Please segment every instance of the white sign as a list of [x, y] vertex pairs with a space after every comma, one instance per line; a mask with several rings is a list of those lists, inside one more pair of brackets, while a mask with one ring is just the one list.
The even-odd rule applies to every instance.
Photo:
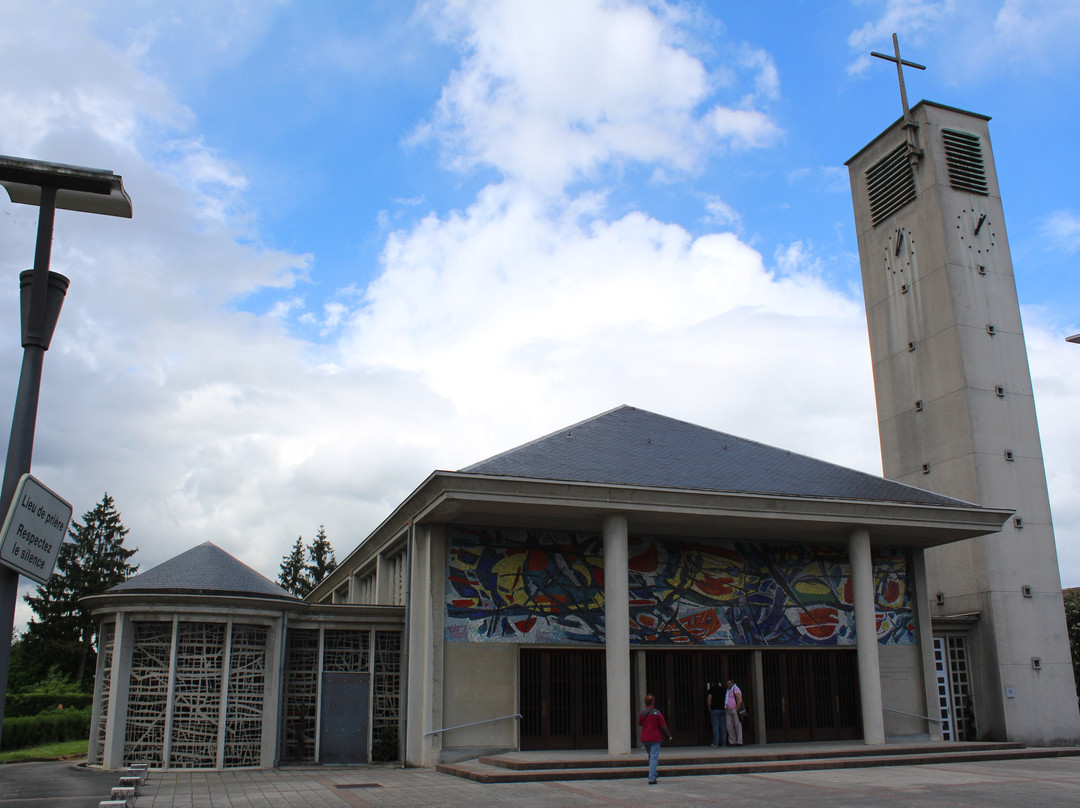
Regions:
[[24, 474], [21, 478], [0, 535], [0, 562], [41, 584], [46, 583], [51, 576], [72, 515], [72, 506], [47, 488], [29, 474]]

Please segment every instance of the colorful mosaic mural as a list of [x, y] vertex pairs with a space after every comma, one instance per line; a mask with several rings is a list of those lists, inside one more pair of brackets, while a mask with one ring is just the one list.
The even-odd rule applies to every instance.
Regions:
[[[797, 545], [762, 545], [740, 542], [705, 543], [636, 536], [630, 543], [630, 639], [633, 644], [658, 643], [757, 646], [854, 646], [855, 633], [849, 565], [844, 549]], [[453, 527], [449, 530], [446, 640], [542, 643], [602, 643], [604, 639], [602, 537], [598, 534], [576, 534], [554, 531], [509, 531]], [[879, 643], [889, 645], [913, 644], [916, 638], [905, 554], [896, 551], [873, 554]]]
[[603, 539], [597, 534], [575, 534], [553, 531], [508, 531], [454, 527], [449, 530], [446, 638], [450, 640], [501, 640], [542, 643], [603, 642], [604, 629]]

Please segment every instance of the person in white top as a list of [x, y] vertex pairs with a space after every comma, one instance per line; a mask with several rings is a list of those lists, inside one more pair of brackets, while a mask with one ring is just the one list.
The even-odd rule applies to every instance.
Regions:
[[725, 683], [726, 691], [724, 705], [725, 705], [728, 745], [739, 746], [743, 745], [742, 723], [739, 716], [739, 711], [743, 705], [743, 699], [741, 691], [729, 678]]

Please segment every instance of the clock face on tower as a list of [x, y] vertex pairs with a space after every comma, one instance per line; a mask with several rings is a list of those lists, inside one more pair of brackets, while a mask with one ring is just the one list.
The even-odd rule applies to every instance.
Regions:
[[888, 280], [892, 290], [906, 292], [915, 280], [915, 239], [910, 229], [905, 227], [894, 228], [889, 234], [886, 246], [886, 269], [889, 276]]
[[996, 235], [993, 223], [986, 212], [972, 208], [963, 210], [957, 217], [957, 233], [968, 259], [969, 266], [980, 267], [983, 273], [991, 262], [995, 252], [996, 244]]

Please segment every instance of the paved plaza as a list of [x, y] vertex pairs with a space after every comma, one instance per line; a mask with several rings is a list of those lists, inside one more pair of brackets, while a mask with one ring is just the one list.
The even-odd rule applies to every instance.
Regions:
[[611, 806], [694, 808], [698, 806], [770, 806], [800, 808], [815, 806], [902, 808], [924, 806], [996, 808], [1074, 806], [1080, 804], [1080, 757], [979, 763], [816, 771], [812, 772], [664, 778], [655, 786], [647, 786], [645, 779], [484, 785], [423, 769], [380, 767], [309, 768], [262, 771], [152, 774], [147, 790], [137, 799], [136, 808], [345, 808], [351, 806], [372, 806], [462, 808], [607, 808]]
[[[429, 770], [376, 766], [287, 768], [283, 769], [201, 772], [153, 772], [134, 808], [340, 808], [378, 806], [409, 808], [608, 808], [615, 806], [661, 808], [732, 807], [829, 808], [909, 808], [913, 806], [939, 806], [943, 808], [1015, 808], [1022, 805], [1049, 808], [1080, 805], [1080, 757], [931, 765], [824, 770], [804, 772], [662, 778], [657, 786], [648, 786], [644, 779], [484, 785]], [[0, 808], [90, 808], [105, 796], [115, 773], [90, 772], [67, 763], [48, 762], [0, 767]]]

